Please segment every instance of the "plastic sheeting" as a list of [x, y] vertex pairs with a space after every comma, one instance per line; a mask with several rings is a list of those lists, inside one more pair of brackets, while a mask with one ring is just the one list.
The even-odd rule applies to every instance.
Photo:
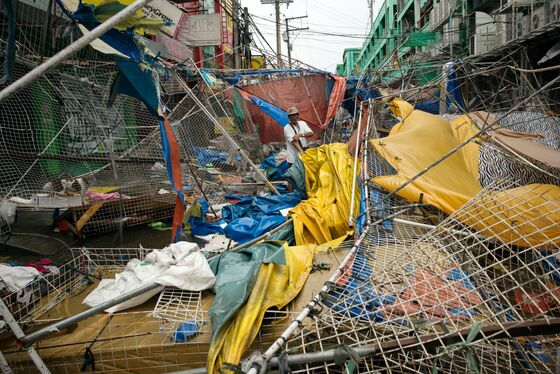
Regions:
[[[305, 151], [300, 157], [305, 169], [305, 178], [308, 200], [303, 201], [290, 212], [294, 220], [294, 234], [297, 245], [312, 244], [322, 244], [346, 235], [350, 230], [348, 223], [350, 212], [352, 182], [354, 161], [349, 152], [346, 144], [335, 143], [325, 145]], [[359, 208], [360, 189], [357, 184], [355, 188], [354, 211], [357, 216]]]
[[3, 264], [0, 264], [0, 291], [5, 287], [10, 292], [14, 292], [18, 291], [23, 288], [29, 283], [42, 275], [40, 273], [37, 269], [27, 266], [11, 266]]
[[[393, 127], [388, 137], [381, 139], [371, 140], [371, 143], [383, 158], [397, 171], [397, 175], [387, 176], [379, 176], [373, 179], [374, 183], [389, 191], [396, 189], [419, 172], [476, 133], [477, 129], [465, 116], [458, 117], [450, 123], [441, 117], [416, 110], [408, 103], [399, 99], [394, 99], [389, 106], [396, 116], [401, 117], [401, 122]], [[415, 202], [419, 200], [420, 194], [424, 193], [424, 201], [448, 213], [453, 212], [481, 190], [478, 180], [478, 145], [472, 142], [457, 151], [445, 161], [414, 181], [397, 193], [400, 196]]]
[[139, 305], [146, 301], [159, 292], [165, 286], [175, 287], [184, 290], [199, 291], [207, 289], [214, 285], [215, 277], [202, 253], [198, 252], [198, 247], [195, 243], [179, 242], [160, 250], [155, 250], [148, 254], [144, 260], [134, 259], [129, 262], [124, 271], [115, 275], [115, 279], [103, 279], [93, 291], [82, 302], [92, 307], [134, 290], [146, 284], [155, 282], [162, 286], [151, 291], [109, 308], [106, 312], [113, 313]]
[[[208, 373], [213, 373], [225, 363], [237, 364], [246, 350], [251, 344], [257, 335], [261, 325], [266, 310], [272, 307], [283, 308], [298, 294], [305, 283], [311, 269], [314, 250], [314, 246], [286, 247], [278, 247], [278, 242], [276, 242], [277, 249], [276, 253], [279, 257], [281, 253], [284, 261], [263, 263], [260, 267], [251, 292], [247, 294], [247, 302], [238, 310], [234, 319], [221, 325], [221, 330], [214, 330], [212, 345], [209, 352], [207, 369]], [[239, 276], [242, 272], [238, 269], [235, 273]], [[234, 301], [230, 295], [229, 300]], [[230, 305], [222, 305], [226, 307]]]
[[[322, 125], [326, 117], [328, 108], [328, 101], [326, 85], [326, 80], [330, 78], [324, 74], [311, 74], [292, 78], [263, 81], [257, 84], [244, 86], [242, 89], [251, 95], [255, 96], [284, 111], [293, 106], [297, 107], [300, 113], [300, 119], [304, 121], [310, 125], [312, 129], [319, 129]], [[258, 133], [262, 143], [279, 142], [284, 141], [284, 134], [281, 126], [267, 114], [264, 113], [259, 106], [249, 103], [248, 109], [254, 123], [259, 123]]]
[[224, 232], [227, 237], [241, 244], [251, 241], [280, 225], [285, 222], [285, 217], [281, 216], [276, 216], [263, 216], [255, 218], [247, 217], [243, 217], [236, 220], [227, 225], [224, 229]]
[[257, 218], [266, 215], [279, 215], [280, 210], [293, 207], [300, 203], [303, 197], [299, 192], [286, 193], [288, 194], [266, 196], [253, 198], [244, 198], [236, 204], [229, 205], [222, 208], [222, 219], [226, 222], [230, 223], [238, 218], [245, 217]]
[[346, 85], [346, 79], [340, 76], [333, 76], [334, 80], [334, 84], [330, 93], [329, 98], [329, 102], [326, 117], [322, 125], [324, 129], [335, 116], [339, 108], [344, 97]]
[[216, 281], [214, 285], [215, 297], [208, 313], [212, 324], [212, 339], [214, 341], [226, 323], [230, 321], [235, 314], [247, 300], [255, 283], [261, 263], [273, 263], [283, 265], [287, 264], [284, 253], [283, 242], [275, 241], [266, 241], [237, 252], [226, 252], [211, 259], [209, 265], [216, 277]]
[[256, 106], [264, 113], [282, 127], [285, 127], [289, 122], [287, 112], [276, 106], [256, 96], [252, 95], [245, 91], [241, 89], [237, 90], [241, 96]]
[[[394, 127], [387, 138], [370, 140], [372, 145], [387, 162], [398, 171], [396, 175], [373, 177], [373, 182], [388, 191], [393, 191], [450, 151], [477, 133], [477, 128], [466, 115], [460, 116], [449, 122], [440, 117], [416, 110], [409, 104], [399, 99], [391, 101], [390, 107], [395, 115], [401, 117], [401, 122]], [[414, 202], [419, 200], [421, 193], [425, 201], [448, 214], [453, 213], [479, 192], [482, 188], [479, 182], [479, 144], [471, 142], [455, 152], [445, 160], [400, 190], [397, 195]], [[489, 201], [500, 201], [511, 208], [507, 211], [492, 211], [487, 207], [476, 214], [476, 221], [463, 222], [480, 231], [498, 222], [502, 225], [523, 225], [515, 230], [501, 230], [493, 228], [492, 232], [501, 232], [503, 236], [513, 232], [524, 232], [523, 238], [502, 237], [503, 241], [512, 241], [521, 246], [541, 243], [542, 237], [539, 231], [546, 230], [546, 236], [560, 239], [560, 226], [550, 227], [547, 217], [541, 221], [537, 218], [545, 215], [554, 217], [553, 213], [545, 210], [551, 209], [550, 205], [538, 206], [536, 200], [529, 203], [523, 203], [523, 191], [529, 189], [541, 191], [542, 202], [560, 199], [560, 188], [552, 185], [535, 184], [513, 189], [492, 193]], [[558, 219], [560, 223], [560, 213], [555, 212]], [[510, 222], [512, 216], [516, 218], [515, 222]]]

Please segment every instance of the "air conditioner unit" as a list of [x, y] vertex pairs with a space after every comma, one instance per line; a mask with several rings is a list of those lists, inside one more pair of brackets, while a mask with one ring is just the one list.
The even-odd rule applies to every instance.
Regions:
[[560, 22], [560, 0], [555, 0], [557, 1], [553, 1], [549, 4], [548, 13], [548, 20], [547, 24], [553, 23], [556, 22]]
[[461, 18], [459, 17], [454, 17], [451, 19], [451, 23], [448, 23], [447, 26], [446, 34], [448, 39], [448, 43], [457, 44], [459, 44], [461, 40], [460, 39], [461, 34], [460, 32], [460, 28]]
[[535, 7], [531, 15], [530, 29], [531, 31], [535, 31], [540, 29], [546, 25], [546, 13], [545, 8], [546, 7], [543, 6], [536, 8]]
[[475, 18], [476, 30], [475, 34], [496, 34], [496, 26], [494, 18], [486, 13], [477, 11], [475, 14]]
[[507, 13], [505, 14], [499, 14], [495, 16], [496, 28], [496, 42], [498, 46], [502, 46], [507, 44], [513, 40], [514, 40], [513, 27], [513, 17], [512, 13]]
[[519, 15], [516, 19], [514, 31], [515, 33], [515, 38], [517, 39], [522, 37], [530, 32], [530, 27], [531, 19], [529, 15], [525, 16]]
[[471, 55], [480, 55], [490, 51], [496, 48], [496, 39], [495, 35], [479, 35], [475, 34], [471, 39]]
[[433, 8], [434, 14], [434, 20], [433, 27], [434, 29], [439, 25], [440, 21], [440, 9], [441, 1], [437, 1], [439, 2], [434, 2]]

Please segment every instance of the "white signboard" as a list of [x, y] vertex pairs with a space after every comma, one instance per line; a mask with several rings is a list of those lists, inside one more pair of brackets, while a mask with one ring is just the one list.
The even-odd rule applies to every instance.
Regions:
[[193, 54], [192, 49], [187, 46], [168, 36], [162, 33], [156, 34], [156, 42], [163, 44], [167, 50], [167, 54], [173, 59], [179, 62], [184, 62], [188, 60], [193, 58]]
[[177, 31], [178, 26], [183, 15], [183, 11], [173, 4], [166, 0], [153, 0], [143, 8], [143, 15], [150, 18], [158, 19], [171, 24], [170, 26], [164, 26], [161, 30], [165, 33], [173, 37], [174, 37]]
[[176, 38], [180, 43], [196, 47], [203, 46], [212, 46], [221, 45], [222, 41], [221, 36], [221, 14], [217, 13], [212, 14], [190, 15], [185, 15], [182, 19], [177, 32]]

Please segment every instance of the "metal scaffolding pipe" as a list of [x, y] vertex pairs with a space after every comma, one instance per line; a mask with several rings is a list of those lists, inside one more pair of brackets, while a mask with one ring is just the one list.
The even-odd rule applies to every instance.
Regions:
[[75, 315], [62, 320], [34, 332], [19, 339], [23, 345], [27, 347], [47, 336], [60, 330], [76, 323], [97, 313], [102, 311], [150, 291], [158, 287], [162, 287], [157, 283], [149, 283], [135, 290], [117, 297], [111, 300], [90, 308]]
[[[464, 342], [474, 329], [470, 326], [449, 334], [443, 334], [437, 333], [418, 336], [405, 337], [354, 347], [340, 347], [323, 351], [291, 354], [284, 357], [288, 365], [297, 365], [321, 363], [352, 359], [351, 353], [363, 358], [389, 352], [400, 352], [423, 348], [428, 349], [444, 348], [455, 343], [473, 344], [482, 340], [513, 339], [520, 337], [536, 335], [554, 335], [560, 331], [560, 319], [543, 319], [533, 321], [520, 321], [501, 324], [494, 324], [482, 327], [472, 338], [468, 343]], [[199, 374], [206, 373], [206, 368], [174, 372], [173, 374]], [[272, 357], [268, 363], [267, 368], [279, 367], [278, 357]], [[254, 369], [249, 370], [250, 374]]]
[[356, 185], [357, 171], [358, 156], [360, 152], [360, 144], [361, 126], [363, 110], [363, 102], [360, 106], [360, 112], [357, 130], [357, 134], [356, 147], [354, 155], [354, 159], [352, 183], [351, 195], [350, 204], [350, 210], [348, 223], [350, 228], [354, 228], [354, 220], [353, 216], [354, 212], [354, 202]]
[[136, 0], [135, 2], [119, 12], [112, 17], [95, 28], [90, 32], [86, 34], [76, 41], [63, 49], [43, 63], [38, 66], [0, 92], [0, 103], [9, 97], [33, 82], [35, 80], [45, 75], [48, 70], [58, 65], [67, 58], [73, 54], [79, 51], [88, 45], [93, 41], [107, 32], [116, 25], [134, 14], [138, 10], [148, 4], [152, 0]]

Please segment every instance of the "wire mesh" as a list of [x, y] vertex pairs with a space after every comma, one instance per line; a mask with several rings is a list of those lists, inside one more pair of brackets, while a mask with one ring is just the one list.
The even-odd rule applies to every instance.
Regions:
[[[175, 202], [173, 188], [169, 181], [162, 151], [159, 123], [137, 99], [121, 95], [109, 106], [110, 88], [118, 72], [111, 58], [88, 47], [5, 101], [0, 108], [0, 170], [0, 197], [16, 202], [20, 207], [45, 210], [60, 209], [66, 210], [56, 219], [70, 224], [70, 229], [81, 236], [110, 231], [172, 217]], [[180, 69], [171, 67], [157, 72], [164, 104], [179, 144], [184, 185], [193, 185], [197, 197], [207, 190], [211, 203], [224, 202], [223, 192], [254, 193], [264, 185], [260, 179], [257, 183], [253, 177], [255, 172], [239, 154], [244, 151], [257, 164], [263, 158], [262, 148], [243, 102], [235, 101], [224, 91], [210, 92], [201, 87], [195, 89], [197, 95], [223, 125], [224, 131], [236, 140], [234, 145], [187, 94], [188, 88]], [[81, 34], [76, 25], [67, 19], [55, 3], [39, 1], [34, 7], [18, 2], [16, 43], [17, 49], [13, 80], [22, 76], [47, 57], [67, 46]], [[4, 45], [8, 37], [6, 14], [1, 13], [0, 39]], [[2, 238], [10, 229], [2, 220]], [[0, 86], [5, 88], [11, 81]]]
[[[128, 262], [134, 258], [142, 259], [151, 250], [132, 248], [74, 248], [73, 253], [73, 258], [49, 273], [43, 274], [18, 291], [9, 292], [3, 286], [2, 299], [16, 320], [21, 324], [34, 323], [41, 316], [67, 298], [85, 287], [91, 285], [93, 280], [99, 278], [98, 271], [111, 272], [122, 271]], [[4, 284], [0, 274], [0, 285]]]
[[[505, 366], [514, 371], [530, 368], [539, 372], [554, 372], [556, 365], [557, 336], [531, 336], [529, 329], [523, 337], [493, 339], [497, 332], [485, 334], [478, 340], [468, 343], [466, 335], [460, 335], [458, 342], [448, 343], [451, 336], [465, 329], [470, 331], [479, 326], [493, 326], [502, 332], [506, 323], [521, 325], [528, 321], [546, 321], [559, 313], [559, 274], [556, 257], [559, 252], [559, 238], [550, 236], [550, 227], [556, 227], [560, 205], [558, 201], [543, 201], [538, 192], [528, 192], [520, 203], [512, 192], [505, 200], [496, 197], [496, 191], [509, 191], [517, 185], [505, 182], [485, 189], [461, 209], [428, 232], [419, 238], [408, 231], [380, 226], [371, 228], [347, 270], [332, 287], [331, 291], [323, 300], [325, 308], [302, 328], [286, 347], [290, 353], [323, 351], [342, 345], [357, 347], [374, 346], [376, 354], [357, 364], [358, 372], [421, 372], [435, 367], [446, 372], [471, 370], [473, 355], [481, 372], [501, 372]], [[515, 241], [527, 235], [527, 226], [518, 223], [504, 212], [513, 211], [521, 205], [528, 207], [523, 213], [539, 211], [534, 220], [524, 224], [534, 227], [538, 224], [539, 242], [520, 246]], [[296, 372], [341, 372], [346, 370], [331, 362], [292, 368]], [[414, 227], [414, 222], [404, 219], [401, 224]], [[484, 234], [470, 229], [475, 222]]]

